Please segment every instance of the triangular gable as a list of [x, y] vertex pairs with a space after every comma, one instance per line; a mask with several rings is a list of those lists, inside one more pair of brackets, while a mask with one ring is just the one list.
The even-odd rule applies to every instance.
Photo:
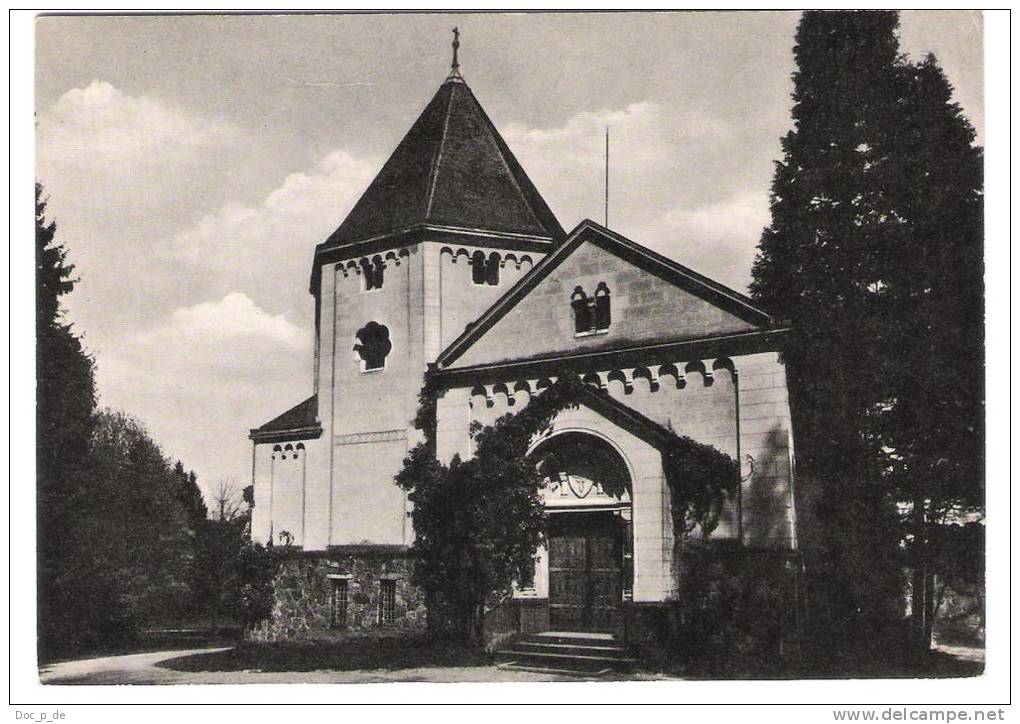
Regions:
[[[641, 345], [677, 342], [752, 332], [774, 327], [776, 321], [746, 297], [587, 219], [576, 227], [564, 242], [515, 285], [441, 354], [436, 362], [441, 369], [567, 354], [617, 350]], [[613, 320], [607, 333], [585, 336], [574, 335], [570, 296], [576, 285], [582, 287], [586, 294], [592, 294], [600, 280], [609, 285]]]

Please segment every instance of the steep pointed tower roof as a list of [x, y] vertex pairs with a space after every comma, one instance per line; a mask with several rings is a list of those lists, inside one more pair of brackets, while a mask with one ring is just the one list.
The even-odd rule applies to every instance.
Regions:
[[459, 72], [457, 53], [459, 42], [455, 39], [452, 71], [338, 229], [321, 246], [330, 250], [424, 225], [514, 234], [559, 241], [565, 232], [492, 123]]

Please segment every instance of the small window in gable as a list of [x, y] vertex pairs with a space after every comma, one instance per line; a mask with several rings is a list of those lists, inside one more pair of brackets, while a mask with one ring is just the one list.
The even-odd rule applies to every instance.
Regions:
[[356, 333], [357, 342], [353, 348], [358, 354], [362, 361], [362, 371], [382, 370], [385, 366], [385, 360], [392, 348], [388, 327], [372, 321], [367, 324]]
[[575, 336], [581, 336], [607, 332], [611, 323], [611, 308], [610, 291], [605, 282], [600, 282], [596, 288], [594, 295], [590, 297], [586, 294], [581, 286], [576, 286], [571, 296], [571, 304], [574, 322]]

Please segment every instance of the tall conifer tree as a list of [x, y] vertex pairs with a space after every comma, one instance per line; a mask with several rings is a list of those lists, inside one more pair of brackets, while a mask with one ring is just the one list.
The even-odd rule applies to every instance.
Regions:
[[94, 426], [95, 388], [92, 359], [85, 353], [80, 341], [61, 317], [60, 298], [74, 288], [74, 267], [66, 261], [66, 250], [56, 241], [56, 224], [46, 219], [46, 206], [41, 185], [36, 184], [36, 263], [37, 483], [37, 528], [38, 636], [40, 651], [44, 655], [62, 646], [72, 625], [73, 608], [80, 605], [69, 588], [61, 584], [75, 565], [74, 553], [67, 545], [67, 535], [77, 524], [87, 493], [87, 456]]
[[791, 320], [795, 329], [785, 354], [789, 375], [800, 472], [823, 486], [815, 501], [818, 527], [801, 531], [805, 547], [821, 554], [808, 563], [815, 595], [812, 610], [820, 614], [826, 635], [854, 638], [891, 616], [896, 602], [896, 582], [893, 574], [891, 509], [879, 482], [873, 413], [877, 402], [884, 398], [879, 319], [874, 313], [881, 272], [883, 222], [890, 214], [890, 200], [876, 180], [877, 168], [885, 164], [897, 91], [897, 15], [892, 12], [806, 12], [796, 34], [793, 109], [794, 128], [783, 140], [784, 159], [777, 162], [771, 198], [772, 224], [764, 232], [753, 271], [752, 294], [768, 309]]
[[[950, 100], [950, 89], [933, 58], [914, 66], [898, 53], [896, 12], [805, 12], [797, 32], [793, 130], [783, 140], [784, 157], [777, 164], [771, 199], [772, 222], [763, 234], [753, 272], [752, 293], [762, 304], [793, 322], [794, 332], [786, 353], [800, 469], [821, 490], [816, 503], [820, 526], [802, 541], [817, 553], [816, 610], [824, 613], [829, 630], [856, 636], [893, 615], [897, 601], [896, 556], [900, 540], [925, 540], [916, 518], [905, 528], [899, 524], [897, 503], [921, 502], [923, 511], [947, 484], [972, 491], [981, 474], [968, 478], [960, 473], [980, 462], [981, 412], [980, 369], [982, 335], [980, 151], [973, 147], [973, 130]], [[925, 546], [911, 546], [915, 571]]]
[[[885, 282], [884, 347], [892, 362], [888, 399], [882, 409], [880, 434], [888, 480], [899, 499], [910, 503], [904, 532], [913, 571], [912, 596], [916, 642], [923, 651], [930, 646], [935, 613], [934, 574], [955, 566], [936, 555], [934, 542], [949, 536], [960, 541], [981, 541], [980, 537], [954, 534], [939, 528], [961, 523], [983, 507], [984, 376], [983, 371], [983, 237], [982, 150], [976, 146], [974, 129], [951, 98], [952, 89], [933, 55], [902, 68], [903, 116], [896, 141], [898, 177], [889, 183], [895, 190], [899, 244], [889, 257]], [[960, 557], [974, 557], [974, 551], [956, 550]]]

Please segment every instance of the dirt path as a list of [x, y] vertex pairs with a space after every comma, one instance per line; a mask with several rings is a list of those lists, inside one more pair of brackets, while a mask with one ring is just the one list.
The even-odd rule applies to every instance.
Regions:
[[985, 660], [985, 649], [980, 647], [959, 645], [937, 644], [936, 650], [944, 652], [962, 661], [984, 664]]
[[186, 650], [175, 650], [87, 659], [56, 663], [40, 668], [40, 679], [43, 684], [61, 685], [172, 684], [368, 683], [395, 682], [474, 682], [579, 680], [573, 677], [560, 677], [548, 674], [502, 670], [493, 666], [416, 668], [399, 670], [320, 671], [310, 672], [269, 672], [243, 671], [221, 672], [180, 672], [161, 667], [160, 663], [179, 657], [228, 650], [225, 648], [202, 648]]

